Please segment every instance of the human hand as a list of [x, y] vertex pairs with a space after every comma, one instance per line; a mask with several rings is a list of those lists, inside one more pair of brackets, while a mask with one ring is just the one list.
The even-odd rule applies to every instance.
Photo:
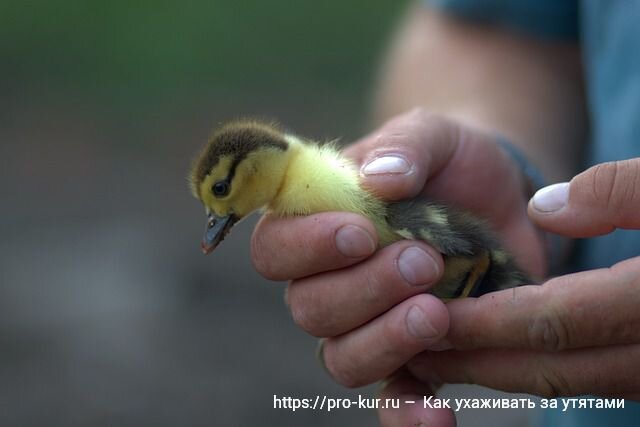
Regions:
[[[396, 371], [415, 355], [427, 349], [437, 347], [449, 328], [449, 312], [441, 301], [425, 292], [437, 281], [443, 269], [441, 255], [421, 241], [401, 241], [374, 253], [377, 241], [374, 228], [369, 220], [350, 213], [324, 213], [305, 217], [285, 218], [263, 217], [257, 227], [252, 240], [253, 261], [258, 271], [268, 278], [278, 280], [291, 280], [287, 290], [287, 299], [295, 322], [312, 335], [324, 338], [323, 356], [327, 370], [338, 382], [351, 387], [364, 385], [385, 378]], [[421, 195], [455, 204], [487, 219], [522, 266], [533, 275], [542, 276], [545, 270], [542, 238], [527, 217], [523, 181], [518, 168], [495, 143], [492, 137], [449, 120], [417, 110], [396, 118], [345, 151], [361, 169], [364, 185], [388, 200], [409, 198]], [[412, 383], [410, 378], [395, 378], [382, 393], [388, 397], [403, 391]], [[424, 417], [439, 416], [429, 411]]]
[[[550, 397], [587, 394], [640, 400], [640, 310], [640, 256], [616, 264], [610, 268], [581, 272], [551, 279], [542, 286], [516, 288], [486, 295], [479, 298], [452, 301], [449, 305], [450, 327], [445, 340], [452, 350], [437, 352], [423, 352], [406, 364], [415, 384], [472, 383], [512, 392], [524, 392]], [[569, 183], [556, 184], [538, 192], [529, 205], [529, 215], [540, 227], [571, 237], [589, 237], [608, 233], [617, 228], [640, 229], [640, 158], [625, 161], [598, 165], [578, 175]], [[405, 415], [399, 410], [394, 419]]]

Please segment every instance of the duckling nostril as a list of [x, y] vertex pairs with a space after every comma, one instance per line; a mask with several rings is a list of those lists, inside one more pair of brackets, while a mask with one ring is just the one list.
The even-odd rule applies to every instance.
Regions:
[[202, 249], [205, 254], [209, 253], [214, 250], [229, 232], [233, 226], [240, 218], [234, 214], [232, 213], [225, 216], [218, 216], [214, 214], [209, 214], [205, 230], [201, 245]]

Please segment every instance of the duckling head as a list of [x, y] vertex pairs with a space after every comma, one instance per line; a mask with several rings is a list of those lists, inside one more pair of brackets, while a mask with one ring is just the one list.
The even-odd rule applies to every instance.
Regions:
[[287, 169], [290, 153], [289, 146], [285, 134], [274, 125], [251, 121], [242, 120], [226, 124], [214, 131], [207, 144], [194, 161], [190, 178], [190, 184], [193, 195], [203, 203], [207, 216], [207, 221], [201, 248], [205, 254], [212, 252], [229, 232], [233, 225], [254, 211], [268, 205], [278, 193]]

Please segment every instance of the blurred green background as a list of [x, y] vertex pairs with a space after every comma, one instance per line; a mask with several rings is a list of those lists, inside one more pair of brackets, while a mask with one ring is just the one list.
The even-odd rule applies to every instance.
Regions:
[[319, 139], [353, 139], [368, 129], [369, 97], [380, 52], [406, 2], [283, 1], [255, 2], [211, 1], [24, 1], [0, 1], [0, 314], [0, 425], [230, 426], [235, 425], [374, 425], [376, 415], [368, 409], [327, 412], [273, 410], [273, 395], [299, 397], [372, 395], [372, 389], [348, 391], [332, 383], [314, 358], [315, 341], [294, 326], [283, 303], [283, 285], [262, 280], [251, 268], [248, 249], [253, 220], [242, 224], [215, 254], [204, 258], [198, 249], [205, 218], [200, 205], [190, 197], [185, 179], [190, 160], [217, 123], [242, 114], [275, 119], [302, 134]]

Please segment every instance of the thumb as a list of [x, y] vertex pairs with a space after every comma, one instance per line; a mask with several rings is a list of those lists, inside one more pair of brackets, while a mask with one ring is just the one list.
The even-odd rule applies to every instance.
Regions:
[[549, 231], [572, 237], [590, 237], [608, 233], [617, 228], [640, 229], [640, 216], [637, 212], [640, 208], [640, 157], [629, 160], [599, 164], [590, 168], [576, 176], [568, 183], [553, 184], [538, 191], [529, 202], [528, 212], [531, 219], [541, 227]]
[[398, 116], [384, 124], [381, 128], [345, 149], [344, 153], [360, 166], [360, 177], [363, 185], [384, 199], [397, 200], [414, 197], [421, 192], [427, 180], [446, 166], [459, 146], [459, 125], [444, 117], [433, 114], [419, 108]]

